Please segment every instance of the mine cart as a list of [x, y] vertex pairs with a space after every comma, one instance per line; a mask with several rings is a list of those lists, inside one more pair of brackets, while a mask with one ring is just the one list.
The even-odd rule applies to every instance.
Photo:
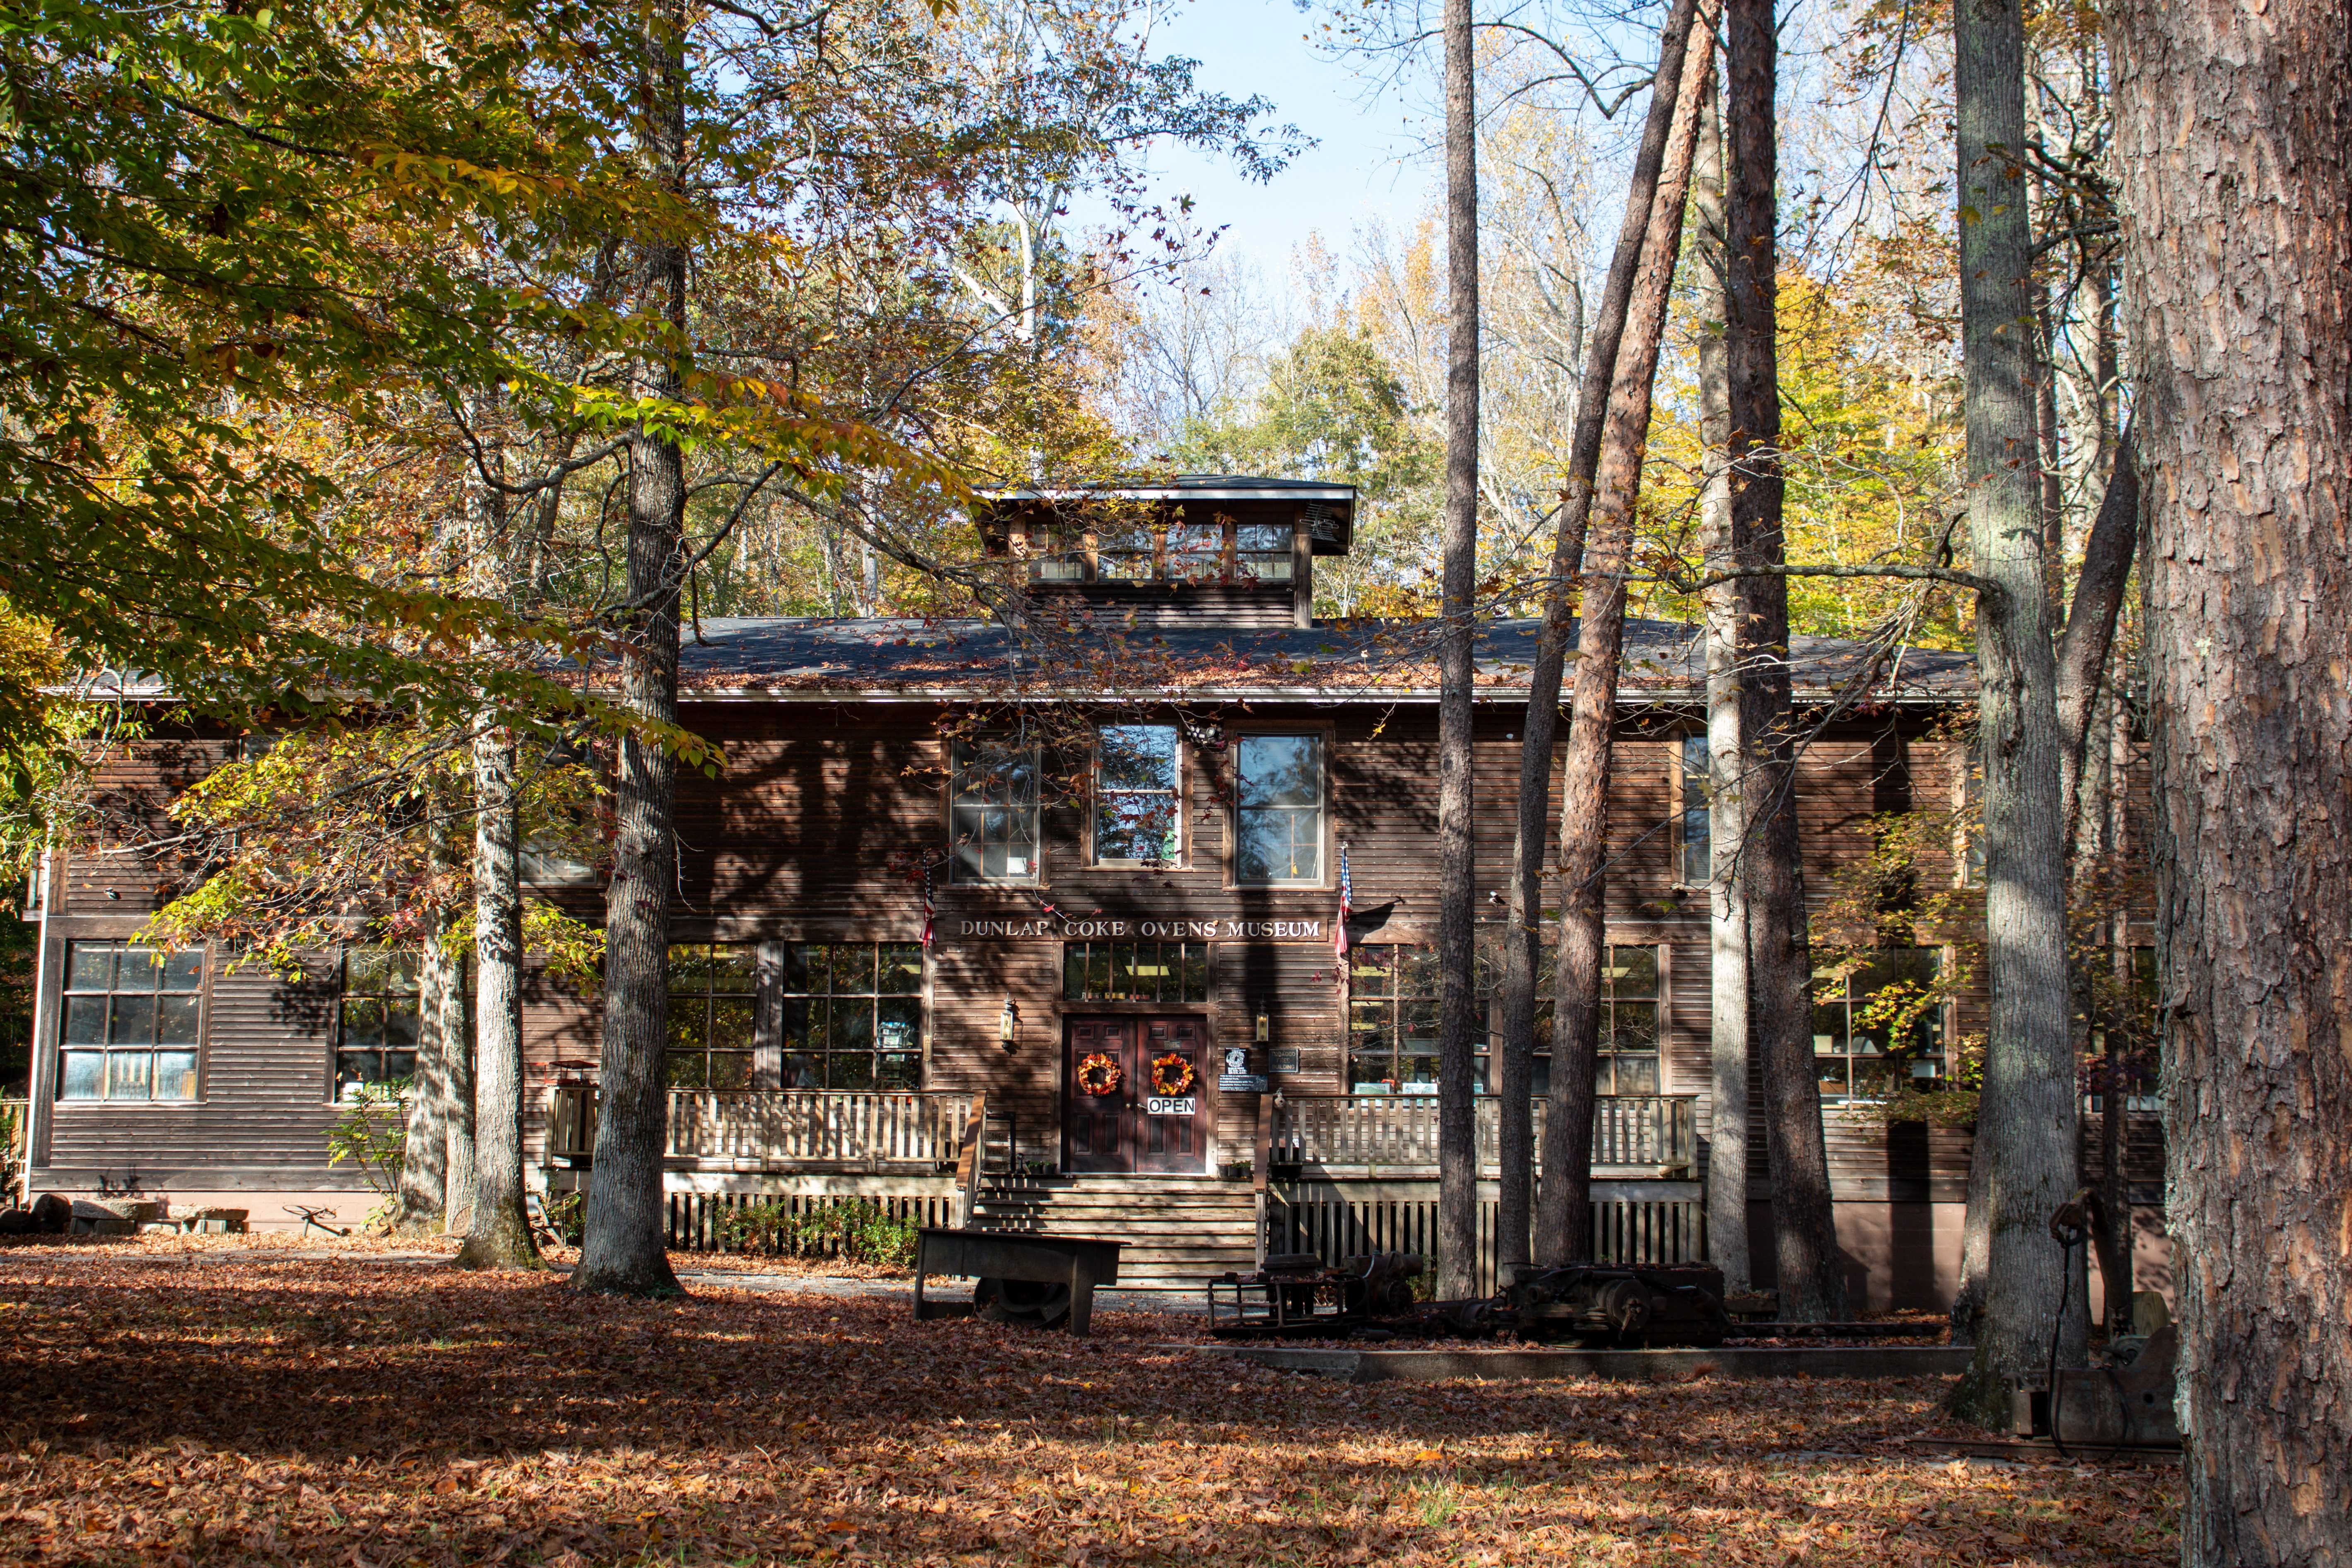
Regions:
[[1212, 1332], [1223, 1338], [1302, 1338], [1341, 1337], [1377, 1320], [1401, 1317], [1413, 1309], [1412, 1281], [1425, 1267], [1417, 1254], [1391, 1253], [1346, 1258], [1339, 1267], [1328, 1267], [1314, 1254], [1273, 1255], [1252, 1275], [1229, 1273], [1209, 1283], [1208, 1299]]
[[1622, 1345], [1717, 1345], [1734, 1331], [1723, 1304], [1721, 1270], [1706, 1265], [1572, 1265], [1553, 1268], [1522, 1268], [1492, 1306], [1495, 1327], [1514, 1330], [1521, 1339], [1565, 1339]]

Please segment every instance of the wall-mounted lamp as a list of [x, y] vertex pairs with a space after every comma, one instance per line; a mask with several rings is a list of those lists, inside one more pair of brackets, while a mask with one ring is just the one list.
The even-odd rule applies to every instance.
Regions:
[[1263, 1044], [1270, 1039], [1270, 1020], [1266, 1010], [1262, 1005], [1255, 1015], [1254, 1038], [1256, 1043]]
[[1007, 1051], [1013, 1050], [1017, 1041], [1019, 1023], [1019, 1013], [1016, 1004], [1009, 996], [1005, 999], [1000, 1016], [999, 1038], [1001, 1046]]

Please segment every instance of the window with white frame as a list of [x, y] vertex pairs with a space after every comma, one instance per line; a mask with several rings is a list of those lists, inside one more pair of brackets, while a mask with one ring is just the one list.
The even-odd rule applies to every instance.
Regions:
[[[1610, 943], [1603, 948], [1595, 1068], [1596, 1092], [1601, 1097], [1654, 1095], [1662, 1092], [1661, 1054], [1663, 991], [1659, 950], [1655, 945]], [[1543, 1097], [1550, 1092], [1556, 984], [1556, 947], [1548, 942], [1540, 948], [1533, 990], [1532, 1093]], [[1479, 968], [1481, 992], [1499, 1012], [1492, 994], [1500, 979], [1499, 954], [1481, 954]]]
[[202, 950], [166, 951], [120, 942], [102, 941], [68, 943], [60, 1030], [58, 1098], [65, 1100], [188, 1101], [196, 1099], [204, 959]]
[[1181, 857], [1181, 810], [1179, 737], [1175, 727], [1158, 725], [1106, 725], [1098, 731], [1094, 844], [1096, 862], [1107, 866], [1160, 866], [1177, 863]]
[[1234, 743], [1236, 818], [1234, 874], [1237, 883], [1248, 886], [1319, 885], [1323, 879], [1325, 773], [1322, 737], [1309, 733], [1242, 735]]
[[1035, 749], [992, 742], [958, 743], [950, 804], [953, 879], [960, 882], [1034, 882], [1038, 877], [1039, 822], [1039, 769]]

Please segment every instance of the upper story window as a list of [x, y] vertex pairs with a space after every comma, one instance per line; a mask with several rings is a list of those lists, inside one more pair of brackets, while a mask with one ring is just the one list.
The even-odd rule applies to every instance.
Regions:
[[668, 967], [668, 1037], [665, 1057], [666, 1079], [672, 1089], [741, 1089], [751, 1087], [755, 1057], [756, 973], [753, 948], [747, 944], [693, 943], [670, 946]]
[[953, 879], [960, 882], [1034, 882], [1038, 876], [1039, 817], [1039, 770], [1034, 749], [985, 742], [957, 744], [950, 807]]
[[1320, 885], [1323, 879], [1325, 773], [1322, 736], [1312, 734], [1260, 734], [1240, 736], [1234, 745], [1236, 815], [1234, 876], [1238, 883], [1248, 886]]
[[1885, 1098], [1899, 1075], [1923, 1085], [1945, 1075], [1945, 1005], [1938, 985], [1942, 954], [1935, 948], [1879, 949], [1871, 961], [1842, 977], [1832, 973], [1815, 975], [1813, 1041], [1820, 1091], [1825, 1100]]
[[1088, 561], [1084, 533], [1065, 530], [1034, 531], [1027, 536], [1027, 554], [1031, 579], [1042, 582], [1078, 582], [1087, 579]]
[[[1349, 1083], [1352, 1093], [1434, 1093], [1439, 1077], [1439, 973], [1434, 949], [1423, 945], [1382, 944], [1356, 946], [1349, 955]], [[1483, 1051], [1477, 1080], [1485, 1080]]]
[[1954, 796], [1957, 878], [1963, 886], [1981, 886], [1985, 881], [1987, 837], [1983, 821], [1983, 762], [1980, 749], [1973, 742], [1958, 756], [1960, 766], [1954, 783]]
[[1686, 887], [1706, 887], [1712, 882], [1711, 823], [1709, 798], [1710, 746], [1706, 733], [1686, 735], [1681, 740], [1679, 764], [1681, 859], [1678, 880]]
[[1265, 524], [1240, 524], [1236, 529], [1235, 575], [1250, 581], [1287, 584], [1293, 580], [1294, 563], [1292, 556], [1294, 529], [1286, 525]]
[[1091, 528], [1071, 525], [1033, 529], [1019, 537], [1015, 552], [1027, 562], [1028, 575], [1034, 582], [1233, 582], [1286, 585], [1294, 580], [1294, 525], [1287, 523], [1234, 523], [1224, 518], [1189, 521], [1181, 517], [1167, 521], [1097, 521]]
[[917, 942], [785, 943], [782, 958], [782, 1087], [791, 1089], [885, 1090], [918, 1089], [921, 1079], [922, 947]]
[[1181, 821], [1178, 732], [1173, 726], [1122, 725], [1103, 727], [1098, 732], [1094, 845], [1097, 864], [1114, 866], [1161, 866], [1180, 862]]
[[420, 1027], [420, 1000], [417, 953], [376, 948], [352, 948], [343, 953], [335, 1054], [335, 1099], [351, 1099], [362, 1084], [395, 1082], [414, 1076]]
[[116, 942], [75, 942], [68, 944], [60, 1033], [59, 1099], [72, 1100], [188, 1101], [196, 1097], [204, 960], [202, 950], [168, 952]]

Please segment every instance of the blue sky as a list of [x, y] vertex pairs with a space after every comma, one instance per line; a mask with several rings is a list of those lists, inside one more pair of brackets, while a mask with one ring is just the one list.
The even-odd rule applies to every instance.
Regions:
[[1274, 101], [1273, 122], [1294, 123], [1318, 142], [1265, 185], [1244, 179], [1230, 163], [1180, 148], [1160, 148], [1150, 160], [1155, 195], [1169, 197], [1189, 191], [1202, 226], [1228, 225], [1221, 250], [1248, 257], [1273, 277], [1281, 277], [1297, 243], [1318, 230], [1335, 251], [1345, 253], [1354, 226], [1375, 215], [1401, 226], [1422, 213], [1438, 164], [1418, 153], [1425, 132], [1425, 96], [1415, 88], [1390, 88], [1375, 99], [1350, 61], [1333, 59], [1311, 47], [1304, 36], [1321, 27], [1321, 13], [1301, 13], [1287, 0], [1187, 0], [1155, 32], [1156, 53], [1193, 57], [1202, 63], [1197, 85], [1242, 99], [1259, 93]]

